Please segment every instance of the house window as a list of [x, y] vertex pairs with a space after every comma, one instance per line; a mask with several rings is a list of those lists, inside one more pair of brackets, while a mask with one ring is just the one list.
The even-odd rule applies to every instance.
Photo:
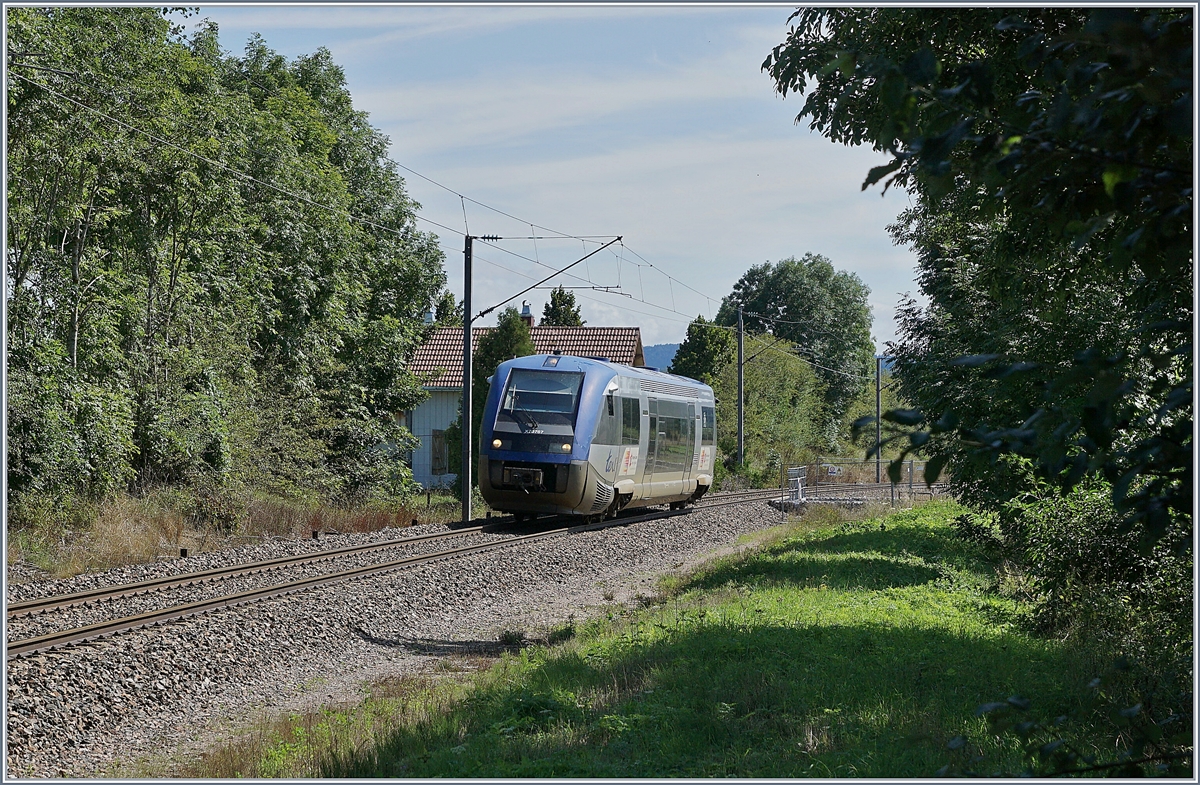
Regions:
[[444, 430], [438, 430], [434, 429], [431, 434], [431, 474], [435, 476], [442, 475], [448, 473], [447, 449]]

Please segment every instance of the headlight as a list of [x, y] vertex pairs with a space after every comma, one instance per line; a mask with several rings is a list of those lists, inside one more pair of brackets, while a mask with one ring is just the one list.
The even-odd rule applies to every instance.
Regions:
[[492, 447], [495, 449], [499, 449], [501, 447], [502, 443], [500, 439], [494, 439], [492, 443]]
[[563, 443], [565, 444], [562, 444], [562, 450], [565, 452], [571, 452], [571, 444], [567, 443]]

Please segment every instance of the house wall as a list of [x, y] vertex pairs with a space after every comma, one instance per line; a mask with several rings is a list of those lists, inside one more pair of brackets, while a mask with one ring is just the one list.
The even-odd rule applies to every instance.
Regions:
[[[429, 398], [418, 406], [412, 413], [412, 433], [421, 440], [420, 448], [412, 452], [412, 469], [415, 480], [427, 488], [448, 486], [455, 478], [454, 474], [443, 472], [434, 475], [433, 457], [434, 431], [443, 431], [456, 419], [462, 394], [460, 390], [435, 389], [425, 388], [429, 393]], [[450, 451], [462, 449], [459, 444], [445, 444], [446, 458]]]

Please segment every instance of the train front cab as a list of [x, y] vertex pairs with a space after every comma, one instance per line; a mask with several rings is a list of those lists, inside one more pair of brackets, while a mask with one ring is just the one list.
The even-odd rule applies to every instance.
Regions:
[[480, 489], [487, 503], [498, 510], [519, 514], [552, 513], [598, 516], [626, 507], [668, 503], [678, 506], [697, 499], [711, 486], [715, 447], [715, 417], [711, 388], [678, 377], [573, 357], [533, 356], [503, 363], [494, 377], [482, 428], [479, 465]]
[[587, 411], [581, 402], [598, 396], [590, 389], [602, 383], [578, 358], [539, 355], [502, 362], [493, 378], [483, 418], [478, 468], [480, 490], [487, 504], [500, 511], [516, 513], [573, 513], [581, 505], [588, 483], [586, 440], [577, 439], [580, 411]]

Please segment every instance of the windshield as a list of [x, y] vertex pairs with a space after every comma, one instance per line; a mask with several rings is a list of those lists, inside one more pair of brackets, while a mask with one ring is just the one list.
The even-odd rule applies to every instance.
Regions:
[[583, 373], [517, 369], [511, 372], [501, 405], [501, 410], [507, 413], [545, 413], [573, 415], [583, 378]]

